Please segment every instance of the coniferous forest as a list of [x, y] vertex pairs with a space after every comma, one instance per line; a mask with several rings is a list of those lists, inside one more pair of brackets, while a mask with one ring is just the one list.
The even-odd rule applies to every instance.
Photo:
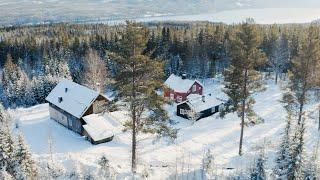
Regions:
[[[237, 135], [240, 141], [235, 142], [238, 147], [236, 154], [240, 157], [246, 155], [250, 149], [246, 149], [244, 141], [254, 137], [246, 137], [246, 130], [264, 123], [268, 125], [268, 120], [255, 111], [256, 96], [266, 91], [270, 84], [281, 87], [282, 94], [280, 102], [285, 110], [284, 122], [281, 131], [280, 141], [274, 148], [273, 156], [268, 157], [263, 149], [241, 169], [234, 169], [229, 172], [218, 173], [218, 162], [219, 153], [212, 153], [209, 148], [199, 154], [201, 158], [198, 169], [190, 169], [187, 160], [169, 169], [169, 179], [250, 179], [258, 180], [269, 179], [303, 179], [310, 180], [320, 178], [319, 152], [320, 112], [320, 26], [316, 24], [308, 24], [260, 25], [255, 23], [253, 19], [248, 19], [242, 23], [229, 25], [221, 23], [201, 22], [157, 22], [141, 23], [129, 22], [117, 25], [95, 24], [70, 24], [66, 23], [4, 27], [0, 28], [0, 108], [0, 179], [115, 179], [120, 173], [116, 172], [107, 154], [98, 158], [99, 167], [90, 172], [83, 169], [65, 169], [48, 154], [47, 160], [41, 162], [34, 157], [19, 129], [19, 122], [9, 115], [17, 109], [34, 107], [46, 103], [45, 99], [62, 78], [68, 79], [102, 93], [111, 94], [114, 99], [109, 107], [111, 111], [127, 109], [130, 118], [124, 125], [124, 131], [130, 131], [130, 165], [129, 171], [139, 179], [148, 179], [150, 173], [146, 167], [142, 168], [138, 158], [144, 155], [138, 149], [139, 143], [138, 136], [153, 134], [158, 139], [170, 139], [169, 143], [174, 144], [180, 133], [165, 106], [173, 104], [158, 93], [164, 88], [163, 82], [172, 74], [179, 76], [185, 74], [188, 79], [196, 79], [203, 83], [210, 79], [215, 82], [217, 78], [229, 100], [217, 118], [221, 121], [228, 119], [228, 114], [235, 113], [235, 124], [241, 129]], [[312, 120], [314, 128], [319, 129], [318, 134], [313, 134], [318, 142], [313, 144], [305, 139], [307, 133], [311, 131], [307, 125]], [[49, 148], [53, 143], [49, 135], [48, 140]], [[264, 107], [266, 111], [273, 104], [269, 104]], [[197, 128], [196, 124], [202, 121], [194, 122], [193, 127]], [[185, 166], [183, 170], [179, 173], [180, 166]], [[266, 166], [267, 161], [273, 165]], [[120, 180], [126, 176], [118, 176]], [[185, 155], [187, 159], [192, 155]]]

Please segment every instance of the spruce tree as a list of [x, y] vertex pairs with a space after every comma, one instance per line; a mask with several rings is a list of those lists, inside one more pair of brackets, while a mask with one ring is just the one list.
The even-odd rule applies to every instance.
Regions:
[[303, 171], [304, 163], [304, 141], [305, 125], [305, 121], [304, 117], [300, 123], [301, 124], [297, 124], [296, 127], [292, 143], [291, 145], [292, 149], [291, 156], [292, 154], [291, 161], [289, 162], [288, 171], [288, 177], [286, 177], [290, 180], [301, 179], [303, 179], [304, 175]]
[[109, 160], [104, 156], [102, 156], [99, 161], [98, 163], [100, 166], [100, 168], [102, 172], [100, 175], [102, 177], [107, 178], [105, 179], [111, 178], [112, 173], [111, 175]]
[[14, 147], [14, 142], [11, 135], [10, 130], [8, 123], [7, 121], [5, 124], [3, 124], [0, 128], [0, 169], [3, 169], [13, 176], [14, 176], [15, 171], [15, 167], [16, 165], [14, 161], [15, 159], [14, 153], [15, 145]]
[[15, 177], [18, 179], [24, 179], [35, 178], [37, 174], [37, 170], [36, 169], [35, 164], [31, 156], [31, 154], [26, 146], [22, 135], [20, 134], [19, 133], [17, 140], [16, 148], [14, 153], [16, 166]]
[[260, 154], [256, 161], [255, 167], [252, 170], [250, 175], [250, 179], [253, 180], [266, 180], [267, 178], [266, 179], [265, 164], [265, 160], [266, 162], [264, 155]]
[[166, 112], [163, 108], [163, 104], [165, 103], [165, 99], [157, 94], [155, 90], [162, 88], [163, 66], [163, 63], [156, 60], [152, 60], [147, 56], [142, 53], [146, 47], [146, 45], [148, 32], [146, 28], [131, 22], [127, 22], [126, 28], [123, 34], [119, 45], [122, 49], [113, 54], [110, 54], [117, 64], [116, 82], [115, 85], [118, 91], [118, 96], [128, 103], [130, 111], [131, 121], [129, 126], [132, 130], [132, 171], [136, 172], [136, 160], [137, 136], [138, 132], [152, 132], [163, 135], [168, 133], [169, 129], [166, 125], [168, 118]]
[[260, 44], [259, 35], [257, 31], [257, 27], [250, 19], [238, 26], [237, 30], [229, 35], [229, 43], [228, 54], [231, 60], [230, 68], [226, 70], [224, 74], [225, 78], [225, 92], [229, 97], [231, 106], [227, 108], [230, 111], [236, 111], [241, 119], [241, 130], [239, 148], [239, 155], [242, 155], [243, 134], [245, 121], [245, 118], [249, 119], [249, 121], [253, 121], [256, 116], [253, 110], [252, 111], [252, 106], [255, 102], [252, 96], [254, 92], [262, 89], [262, 84], [260, 74], [256, 69], [263, 61], [265, 56], [263, 52], [258, 48]]
[[6, 99], [9, 106], [13, 106], [13, 107], [17, 106], [22, 105], [23, 101], [22, 101], [24, 98], [26, 94], [27, 77], [26, 75], [20, 67], [14, 63], [12, 58], [10, 54], [9, 55], [8, 53], [6, 62], [4, 66], [3, 73], [3, 84], [4, 94]]
[[277, 154], [276, 160], [276, 164], [273, 170], [273, 175], [278, 179], [286, 179], [287, 177], [289, 165], [292, 159], [291, 158], [291, 120], [292, 119], [288, 118], [284, 133], [283, 134], [282, 140], [278, 151]]

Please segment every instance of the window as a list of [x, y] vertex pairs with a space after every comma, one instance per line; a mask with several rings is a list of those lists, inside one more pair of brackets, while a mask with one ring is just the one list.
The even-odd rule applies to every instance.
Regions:
[[196, 85], [193, 85], [192, 88], [192, 92], [196, 92]]
[[180, 114], [183, 115], [187, 115], [189, 112], [189, 110], [184, 109], [180, 109]]
[[178, 96], [177, 99], [178, 102], [182, 102], [182, 96]]

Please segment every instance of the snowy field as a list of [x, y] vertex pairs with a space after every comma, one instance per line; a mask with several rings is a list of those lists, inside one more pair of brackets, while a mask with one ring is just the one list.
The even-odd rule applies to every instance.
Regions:
[[[188, 172], [194, 174], [200, 167], [202, 158], [205, 150], [210, 149], [214, 155], [217, 174], [225, 174], [235, 170], [227, 170], [234, 168], [238, 171], [245, 171], [247, 166], [250, 166], [257, 154], [264, 148], [268, 158], [267, 165], [269, 169], [273, 167], [274, 158], [285, 124], [286, 112], [279, 101], [282, 96], [282, 92], [279, 86], [275, 85], [273, 81], [269, 81], [265, 91], [256, 95], [256, 103], [254, 107], [255, 111], [265, 120], [265, 123], [250, 127], [246, 127], [244, 133], [244, 156], [238, 157], [238, 149], [240, 130], [240, 121], [236, 114], [229, 114], [223, 120], [216, 115], [206, 118], [194, 123], [176, 116], [175, 113], [175, 106], [166, 106], [171, 119], [177, 123], [173, 127], [179, 129], [178, 137], [172, 144], [169, 140], [163, 139], [158, 139], [152, 135], [141, 134], [139, 139], [138, 146], [138, 157], [139, 171], [147, 169], [150, 174], [149, 179], [165, 179], [170, 178], [175, 171], [184, 175]], [[48, 104], [44, 104], [25, 109], [19, 109], [10, 112], [19, 124], [19, 129], [23, 134], [34, 155], [38, 160], [50, 158], [48, 143], [48, 139], [52, 138], [53, 142], [53, 159], [65, 165], [66, 168], [73, 168], [73, 163], [82, 165], [89, 169], [98, 167], [97, 160], [104, 154], [111, 161], [111, 165], [118, 174], [117, 179], [125, 179], [129, 174], [130, 169], [131, 145], [131, 136], [130, 132], [122, 132], [123, 124], [128, 118], [125, 112], [121, 111], [111, 113], [109, 114], [119, 121], [113, 123], [116, 129], [114, 141], [108, 143], [97, 145], [92, 145], [82, 137], [75, 133], [67, 129], [49, 118]], [[317, 125], [317, 121], [312, 119], [312, 112], [307, 120], [306, 143], [306, 153], [311, 154], [318, 136]], [[221, 86], [211, 81], [205, 82], [205, 87], [206, 93], [213, 93], [221, 91]], [[316, 106], [315, 102], [314, 105], [308, 107], [311, 112]]]

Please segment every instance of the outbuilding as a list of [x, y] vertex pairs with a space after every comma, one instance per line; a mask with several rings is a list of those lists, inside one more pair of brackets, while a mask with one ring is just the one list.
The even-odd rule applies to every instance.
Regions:
[[182, 74], [182, 76], [181, 77], [174, 74], [171, 74], [168, 79], [164, 83], [167, 87], [164, 92], [164, 96], [169, 98], [174, 101], [179, 103], [185, 101], [190, 94], [195, 94], [202, 95], [203, 93], [203, 85], [197, 80], [195, 80], [187, 79], [186, 74]]
[[208, 117], [214, 114], [219, 112], [223, 109], [226, 102], [226, 101], [213, 96], [212, 94], [202, 95], [198, 95], [192, 94], [188, 96], [186, 101], [182, 102], [177, 105], [177, 116], [179, 116], [188, 119], [194, 120], [196, 121], [206, 117]]
[[100, 113], [106, 110], [107, 105], [109, 101], [105, 96], [97, 92], [86, 87], [73, 82], [69, 80], [64, 79], [57, 84], [57, 85], [50, 93], [45, 100], [49, 103], [49, 108], [50, 118], [56, 121], [71, 130], [82, 135], [86, 134], [84, 130], [84, 126], [88, 123], [82, 117], [90, 115]]

